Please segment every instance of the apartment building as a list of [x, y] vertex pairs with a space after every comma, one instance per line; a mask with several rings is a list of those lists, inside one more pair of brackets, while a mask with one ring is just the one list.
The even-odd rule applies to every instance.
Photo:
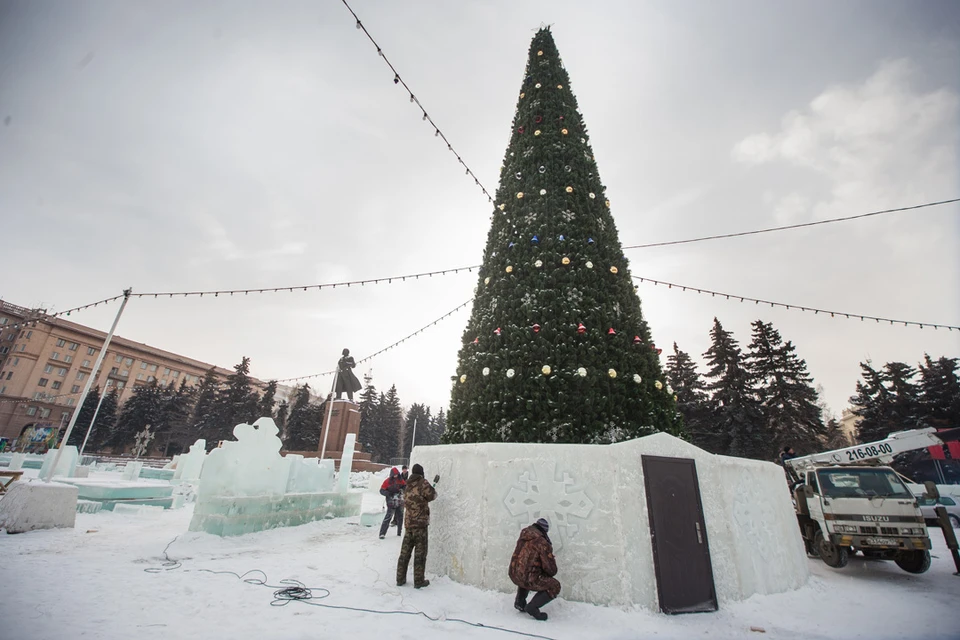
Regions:
[[183, 379], [190, 385], [197, 384], [212, 367], [219, 378], [224, 378], [233, 371], [114, 335], [99, 371], [92, 370], [106, 338], [105, 332], [58, 318], [47, 318], [41, 310], [32, 310], [0, 300], [0, 437], [12, 442], [30, 427], [39, 439], [43, 434], [52, 437], [69, 423], [73, 411], [77, 409], [82, 391], [89, 377], [93, 376], [102, 391], [118, 390], [121, 404], [130, 397], [135, 387], [155, 380], [162, 384], [180, 384]]

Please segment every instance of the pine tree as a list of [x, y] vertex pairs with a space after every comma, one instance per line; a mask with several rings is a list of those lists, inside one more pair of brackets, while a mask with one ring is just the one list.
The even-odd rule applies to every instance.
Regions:
[[198, 439], [205, 439], [207, 451], [216, 447], [219, 441], [217, 429], [218, 422], [216, 398], [220, 387], [214, 368], [210, 368], [205, 374], [195, 391], [196, 398], [191, 421], [193, 427], [187, 444], [191, 444]]
[[683, 431], [692, 442], [699, 445], [710, 431], [708, 424], [709, 410], [709, 398], [706, 392], [703, 379], [697, 370], [696, 365], [687, 353], [679, 349], [676, 343], [673, 343], [673, 354], [668, 356], [666, 374], [670, 385], [677, 399], [677, 407], [683, 418], [684, 427]]
[[100, 390], [99, 386], [94, 386], [88, 394], [82, 406], [80, 407], [78, 415], [69, 439], [67, 445], [80, 448], [86, 435], [100, 398]]
[[656, 351], [635, 290], [584, 125], [550, 30], [544, 27], [534, 36], [504, 164], [470, 320], [465, 330], [451, 398], [446, 442], [536, 442], [605, 443], [678, 428], [680, 419], [671, 394], [667, 392]]
[[741, 350], [732, 334], [724, 329], [718, 319], [714, 318], [714, 325], [710, 333], [712, 343], [710, 348], [703, 354], [710, 368], [705, 377], [712, 380], [706, 387], [711, 393], [710, 427], [702, 434], [700, 446], [712, 452], [741, 457], [768, 459], [768, 440], [761, 413], [755, 399], [755, 391], [750, 384], [750, 377], [744, 366]]
[[381, 394], [378, 404], [377, 411], [376, 430], [369, 450], [372, 460], [387, 464], [394, 458], [399, 457], [400, 450], [399, 443], [399, 436], [403, 419], [403, 411], [395, 385], [392, 385], [386, 394]]
[[778, 331], [769, 323], [758, 320], [752, 323], [753, 331], [752, 340], [745, 358], [745, 364], [765, 418], [768, 444], [764, 459], [774, 459], [783, 446], [789, 446], [816, 449], [826, 432], [818, 402], [818, 394], [807, 371], [806, 362], [797, 356], [794, 345], [789, 341], [784, 343]]
[[826, 423], [824, 433], [819, 442], [821, 448], [825, 450], [830, 450], [844, 448], [853, 445], [842, 430], [840, 424], [836, 418], [830, 417]]
[[275, 424], [277, 425], [280, 435], [281, 440], [285, 442], [287, 438], [287, 421], [290, 407], [286, 400], [283, 400], [278, 404], [275, 416]]
[[444, 409], [441, 407], [438, 412], [433, 418], [431, 425], [431, 440], [428, 444], [438, 444], [444, 441], [444, 435], [447, 429], [447, 424], [446, 415]]
[[[433, 417], [430, 412], [430, 408], [422, 404], [414, 403], [408, 410], [404, 419], [401, 431], [399, 446], [400, 456], [409, 459], [412, 452], [412, 446], [435, 444], [432, 440]], [[414, 435], [414, 423], [417, 429]]]
[[911, 381], [917, 371], [905, 363], [895, 362], [887, 363], [881, 371], [875, 370], [869, 361], [860, 365], [863, 379], [857, 382], [855, 395], [849, 399], [854, 408], [854, 414], [862, 418], [857, 427], [857, 437], [861, 443], [885, 439], [889, 433], [916, 428], [923, 426], [920, 403], [917, 388]]
[[234, 373], [228, 376], [223, 387], [217, 392], [213, 411], [216, 416], [216, 425], [213, 431], [217, 440], [233, 440], [233, 429], [239, 424], [245, 423], [249, 424], [256, 420], [258, 411], [258, 396], [254, 390], [252, 380], [249, 374], [250, 368], [250, 361], [249, 357], [243, 357], [240, 363], [234, 366]]
[[187, 450], [193, 441], [189, 439], [192, 434], [191, 421], [195, 399], [195, 389], [188, 385], [184, 377], [177, 388], [173, 382], [165, 389], [163, 404], [157, 426], [158, 442], [162, 442], [163, 455], [170, 455], [171, 451], [178, 453]]
[[262, 395], [259, 400], [257, 413], [258, 417], [274, 417], [274, 412], [275, 398], [277, 390], [277, 381], [273, 380], [268, 382]]
[[104, 448], [106, 441], [115, 429], [119, 407], [119, 391], [114, 387], [104, 397], [89, 436], [84, 452], [96, 452]]
[[151, 425], [152, 432], [161, 419], [164, 400], [164, 391], [155, 380], [146, 384], [135, 386], [133, 393], [129, 399], [125, 402], [117, 418], [115, 427], [107, 440], [106, 445], [117, 451], [121, 451], [128, 446], [133, 444], [137, 433]]
[[919, 387], [919, 400], [921, 420], [924, 425], [942, 429], [947, 428], [960, 427], [960, 380], [957, 373], [959, 359], [943, 357], [933, 360], [928, 354], [924, 354], [924, 362], [919, 365], [920, 380]]
[[358, 440], [365, 452], [372, 453], [375, 439], [376, 441], [379, 431], [379, 400], [380, 396], [370, 376], [365, 376], [365, 386], [360, 395], [359, 410], [361, 415]]
[[285, 449], [291, 451], [315, 451], [319, 449], [322, 424], [324, 414], [321, 407], [318, 407], [311, 402], [311, 388], [307, 383], [302, 386], [294, 387], [293, 399], [289, 415], [286, 421], [286, 432]]

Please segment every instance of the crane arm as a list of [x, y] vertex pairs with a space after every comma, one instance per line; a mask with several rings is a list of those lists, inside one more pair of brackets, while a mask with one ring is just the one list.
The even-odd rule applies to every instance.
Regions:
[[786, 460], [785, 464], [797, 470], [814, 466], [818, 464], [837, 465], [855, 464], [871, 461], [877, 461], [887, 464], [898, 454], [928, 447], [942, 445], [947, 442], [960, 439], [960, 428], [938, 431], [933, 427], [921, 429], [904, 431], [892, 433], [882, 440]]

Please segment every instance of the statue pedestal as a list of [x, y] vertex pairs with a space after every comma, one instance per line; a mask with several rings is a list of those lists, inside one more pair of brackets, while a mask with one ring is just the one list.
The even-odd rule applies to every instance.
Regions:
[[326, 445], [323, 458], [339, 458], [344, 448], [345, 441], [348, 434], [359, 435], [360, 420], [359, 405], [351, 401], [345, 400], [333, 400], [332, 408], [328, 408], [324, 413], [324, 420], [321, 430], [318, 451], [322, 450], [324, 446], [324, 441], [326, 437]]

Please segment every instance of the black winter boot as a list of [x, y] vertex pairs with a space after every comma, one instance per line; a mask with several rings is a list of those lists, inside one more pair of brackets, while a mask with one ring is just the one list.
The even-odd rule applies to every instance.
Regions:
[[537, 620], [544, 621], [548, 619], [547, 614], [540, 611], [541, 606], [542, 607], [554, 599], [545, 591], [537, 592], [537, 593], [526, 607], [525, 611]]
[[527, 597], [530, 592], [526, 589], [518, 588], [516, 597], [514, 605], [517, 610], [522, 613], [526, 613]]

